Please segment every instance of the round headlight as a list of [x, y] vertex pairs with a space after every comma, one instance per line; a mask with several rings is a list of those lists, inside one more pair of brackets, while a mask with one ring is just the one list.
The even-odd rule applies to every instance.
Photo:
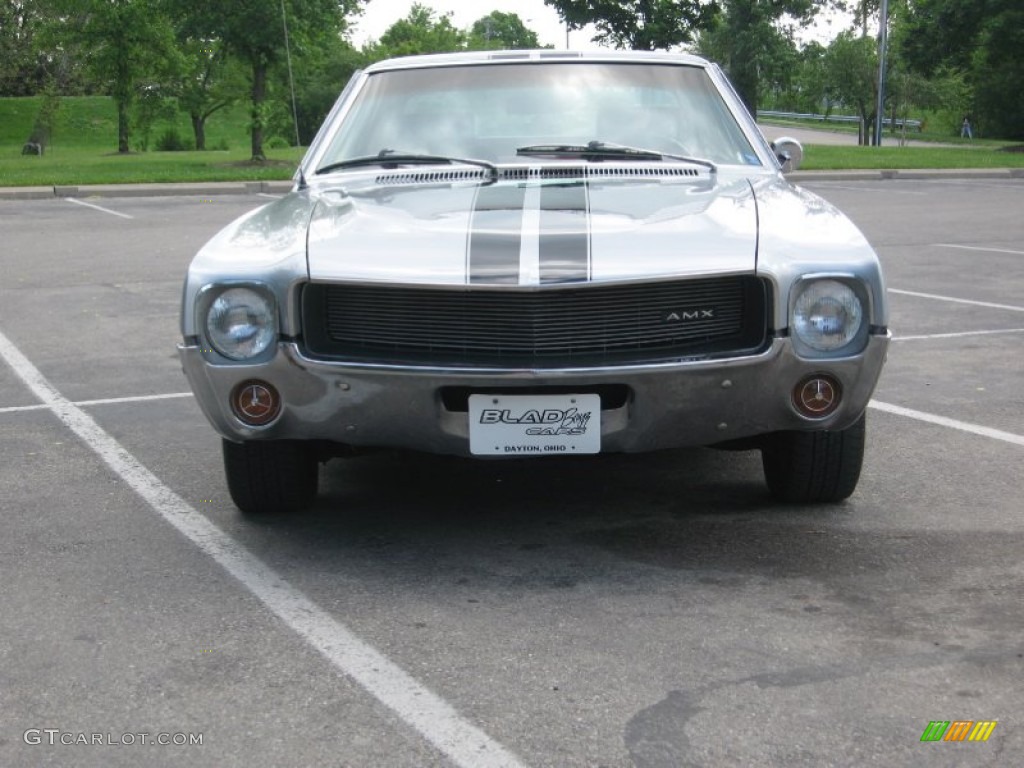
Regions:
[[861, 301], [852, 288], [836, 280], [819, 280], [806, 284], [794, 305], [793, 328], [798, 339], [812, 349], [821, 352], [835, 351], [850, 343], [858, 334], [862, 326], [864, 311]]
[[243, 360], [255, 357], [264, 352], [275, 340], [277, 333], [276, 313], [273, 301], [262, 293], [246, 287], [238, 287], [225, 290], [211, 303], [206, 317], [207, 335], [212, 345], [222, 355], [233, 360]]

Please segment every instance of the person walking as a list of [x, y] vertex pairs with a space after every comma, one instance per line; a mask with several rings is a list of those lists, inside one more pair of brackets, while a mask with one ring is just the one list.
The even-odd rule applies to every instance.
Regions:
[[973, 139], [972, 130], [971, 125], [967, 116], [965, 116], [962, 123], [961, 132], [961, 138]]

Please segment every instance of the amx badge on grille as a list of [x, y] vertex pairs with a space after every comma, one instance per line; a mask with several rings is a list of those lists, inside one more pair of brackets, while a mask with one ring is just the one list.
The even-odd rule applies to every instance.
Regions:
[[702, 319], [714, 319], [715, 315], [715, 308], [705, 309], [702, 308], [693, 310], [678, 310], [669, 312], [664, 318], [664, 322], [687, 322]]

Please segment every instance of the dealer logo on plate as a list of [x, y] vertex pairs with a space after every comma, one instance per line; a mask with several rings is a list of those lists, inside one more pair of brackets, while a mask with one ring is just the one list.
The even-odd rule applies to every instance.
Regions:
[[537, 454], [587, 454], [600, 452], [600, 397], [596, 394], [573, 394], [565, 395], [470, 395], [469, 402], [470, 452], [477, 455]]
[[542, 425], [544, 426], [529, 426], [524, 433], [528, 435], [584, 435], [592, 413], [581, 413], [577, 408], [573, 407], [567, 410], [548, 409], [541, 411], [530, 409], [518, 416], [514, 415], [511, 410], [485, 409], [481, 412], [480, 424], [499, 424]]

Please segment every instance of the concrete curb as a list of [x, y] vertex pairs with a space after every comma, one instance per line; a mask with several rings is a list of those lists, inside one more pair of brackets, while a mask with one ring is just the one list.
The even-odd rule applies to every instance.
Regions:
[[[225, 195], [285, 194], [293, 188], [292, 181], [259, 181], [255, 182], [218, 182], [139, 184], [33, 187], [0, 187], [0, 200], [30, 200], [72, 197], [77, 198], [108, 198], [186, 196], [210, 197]], [[925, 180], [952, 179], [1009, 179], [1024, 178], [1024, 167], [996, 169], [843, 170], [837, 171], [799, 171], [786, 175], [789, 180], [795, 182], [836, 181]]]
[[1004, 168], [1000, 169], [886, 169], [864, 170], [797, 171], [786, 175], [788, 180], [795, 182], [814, 181], [836, 181], [907, 180], [972, 179], [999, 179], [1024, 178], [1024, 168]]
[[205, 197], [229, 195], [284, 194], [292, 189], [293, 181], [257, 181], [252, 182], [149, 183], [145, 184], [93, 185], [77, 186], [65, 185], [49, 187], [0, 187], [0, 200], [24, 200], [58, 198], [115, 198], [138, 197], [193, 196]]

